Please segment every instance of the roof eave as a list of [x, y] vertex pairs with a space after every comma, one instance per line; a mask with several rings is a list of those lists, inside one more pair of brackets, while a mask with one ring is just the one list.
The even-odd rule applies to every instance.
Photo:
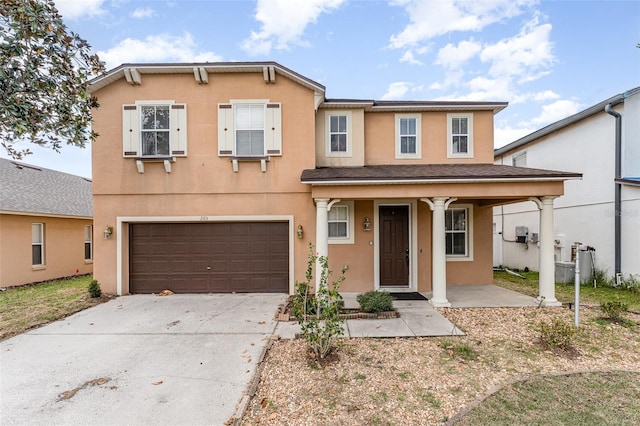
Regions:
[[538, 177], [516, 177], [494, 178], [480, 178], [476, 177], [464, 178], [442, 178], [420, 179], [315, 179], [301, 180], [301, 184], [309, 184], [313, 186], [330, 185], [378, 185], [401, 184], [426, 184], [435, 183], [439, 184], [460, 183], [494, 183], [517, 182], [553, 182], [571, 180], [581, 180], [583, 175], [568, 175], [566, 176]]

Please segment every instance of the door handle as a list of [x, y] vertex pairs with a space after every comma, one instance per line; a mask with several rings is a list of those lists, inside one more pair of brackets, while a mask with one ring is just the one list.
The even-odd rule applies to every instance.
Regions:
[[407, 265], [409, 265], [409, 249], [407, 249], [409, 248], [405, 249], [405, 254]]

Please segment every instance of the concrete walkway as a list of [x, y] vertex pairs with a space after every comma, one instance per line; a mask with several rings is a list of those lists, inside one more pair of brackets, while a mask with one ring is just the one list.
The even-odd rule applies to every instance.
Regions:
[[[464, 333], [442, 315], [426, 300], [416, 301], [408, 301], [396, 300], [393, 307], [399, 312], [400, 318], [379, 320], [375, 319], [362, 319], [346, 320], [344, 337], [381, 337], [385, 338], [396, 337], [418, 337], [464, 335]], [[452, 308], [528, 307], [538, 306], [538, 301], [532, 297], [494, 285], [458, 285], [447, 287], [447, 296]], [[278, 322], [274, 334], [286, 339], [292, 339], [300, 330], [297, 322]], [[356, 300], [357, 293], [342, 293], [346, 308], [357, 308], [358, 304]], [[431, 293], [425, 293], [425, 297], [430, 297]]]

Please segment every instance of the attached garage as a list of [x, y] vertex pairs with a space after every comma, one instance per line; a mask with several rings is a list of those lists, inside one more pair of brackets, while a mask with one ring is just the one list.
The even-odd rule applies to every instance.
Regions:
[[208, 222], [204, 223], [130, 223], [129, 228], [129, 293], [153, 293], [168, 289], [176, 293], [218, 293], [241, 292], [289, 293], [289, 224], [285, 222]]

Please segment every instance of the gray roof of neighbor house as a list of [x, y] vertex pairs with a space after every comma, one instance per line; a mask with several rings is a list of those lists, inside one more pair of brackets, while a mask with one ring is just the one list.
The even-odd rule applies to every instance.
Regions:
[[92, 181], [82, 177], [6, 159], [0, 159], [0, 213], [27, 214], [49, 216], [64, 216], [88, 218], [93, 218]]
[[502, 147], [494, 150], [494, 158], [500, 156], [517, 149], [551, 133], [564, 128], [582, 120], [598, 113], [605, 113], [604, 109], [606, 105], [611, 104], [612, 107], [624, 102], [626, 98], [640, 93], [640, 87], [636, 87], [625, 92], [614, 96], [575, 114], [553, 123]]

